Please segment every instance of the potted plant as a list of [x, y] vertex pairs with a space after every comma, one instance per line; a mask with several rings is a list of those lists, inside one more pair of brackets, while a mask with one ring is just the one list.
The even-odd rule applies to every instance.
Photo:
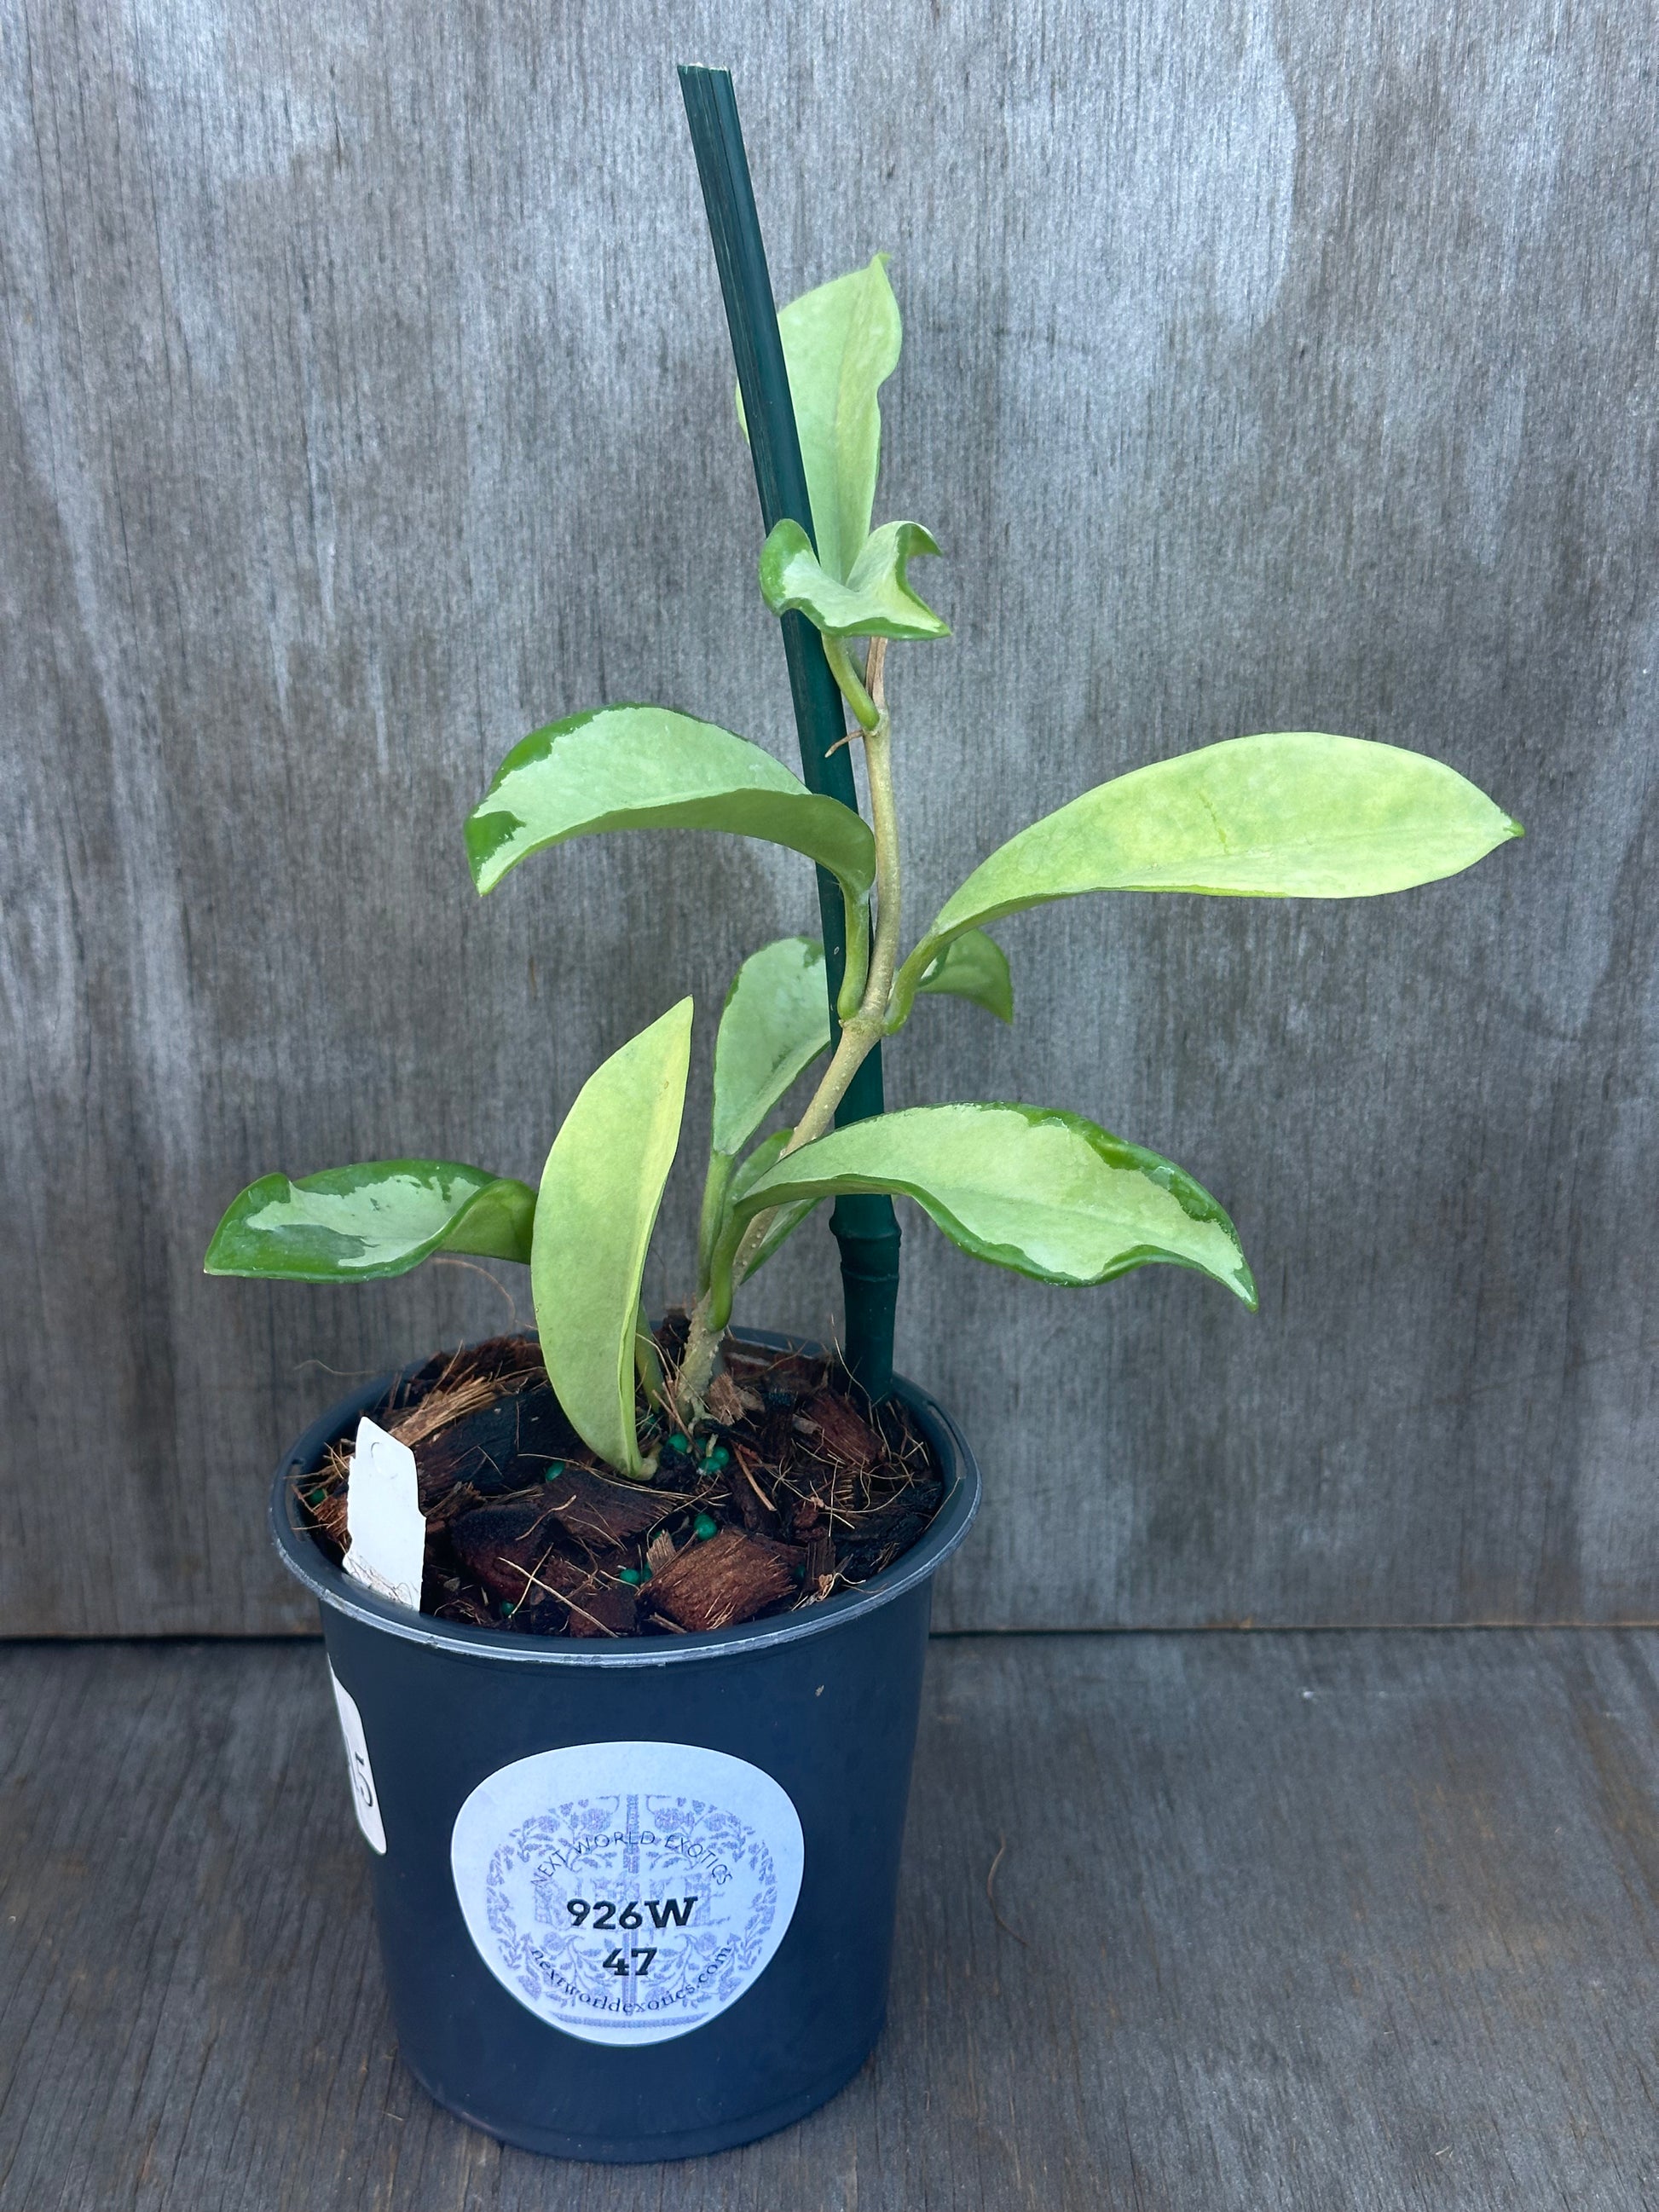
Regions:
[[[252, 1183], [226, 1212], [206, 1255], [210, 1273], [337, 1282], [398, 1274], [441, 1250], [527, 1266], [538, 1334], [425, 1361], [356, 1391], [307, 1431], [277, 1470], [272, 1522], [285, 1561], [319, 1596], [404, 2057], [434, 2096], [509, 2142], [585, 2159], [675, 2157], [746, 2141], [811, 2110], [860, 2065], [879, 2030], [933, 1574], [965, 1534], [979, 1496], [974, 1462], [948, 1413], [890, 1370], [897, 1193], [967, 1252], [1051, 1283], [1096, 1285], [1155, 1261], [1200, 1271], [1254, 1308], [1252, 1277], [1227, 1213], [1183, 1169], [1065, 1109], [975, 1101], [880, 1113], [876, 1057], [927, 997], [955, 996], [1012, 1018], [1010, 970], [988, 926], [1038, 902], [1106, 889], [1267, 896], [1366, 896], [1453, 875], [1520, 830], [1449, 766], [1386, 744], [1309, 732], [1235, 738], [1120, 775], [1030, 825], [974, 867], [907, 949], [890, 647], [948, 635], [908, 572], [935, 544], [912, 521], [872, 526], [883, 384], [899, 356], [900, 313], [880, 255], [773, 314], [727, 79], [690, 71], [687, 87], [767, 520], [759, 587], [784, 626], [811, 786], [743, 737], [665, 707], [611, 704], [564, 716], [513, 749], [465, 824], [476, 885], [488, 894], [532, 854], [597, 831], [675, 825], [771, 840], [817, 865], [826, 933], [764, 945], [743, 963], [719, 1018], [702, 1208], [690, 1309], [653, 1332], [640, 1307], [645, 1255], [680, 1139], [694, 1007], [682, 997], [592, 1073], [556, 1132], [538, 1188], [458, 1163], [396, 1159]], [[734, 1294], [823, 1200], [837, 1200], [849, 1301], [847, 1369], [787, 1339], [729, 1334]], [[848, 803], [853, 744], [867, 766], [870, 823]]]

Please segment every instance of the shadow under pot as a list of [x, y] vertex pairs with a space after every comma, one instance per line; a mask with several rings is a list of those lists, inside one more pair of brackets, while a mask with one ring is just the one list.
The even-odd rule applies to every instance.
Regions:
[[644, 2162], [710, 2153], [754, 2140], [804, 2117], [844, 2086], [872, 2051], [884, 2023], [898, 1869], [935, 1572], [966, 1535], [980, 1499], [980, 1474], [955, 1422], [928, 1395], [901, 1379], [894, 1386], [927, 1435], [945, 1486], [932, 1524], [912, 1548], [873, 1580], [803, 1610], [706, 1633], [580, 1642], [453, 1624], [384, 1602], [332, 1565], [301, 1521], [296, 1484], [404, 1378], [388, 1374], [339, 1401], [299, 1439], [276, 1474], [270, 1516], [283, 1563], [317, 1595], [361, 1827], [371, 1848], [376, 1916], [403, 2060], [434, 2100], [505, 2142], [573, 2160]]

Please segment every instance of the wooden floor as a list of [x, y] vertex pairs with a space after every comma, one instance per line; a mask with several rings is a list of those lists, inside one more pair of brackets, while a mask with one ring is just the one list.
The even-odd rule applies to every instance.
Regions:
[[0, 2206], [21, 2212], [401, 2208], [403, 2212], [1272, 2212], [1492, 2207], [1498, 2212], [1659, 2207], [1659, 1635], [1639, 1632], [1385, 1633], [957, 1638], [934, 1644], [911, 1823], [889, 2033], [866, 2072], [825, 2111], [769, 2142], [712, 2160], [651, 2168], [568, 2167], [502, 2148], [433, 2107], [400, 2067], [389, 2030], [339, 1742], [317, 1644], [1, 1646]]

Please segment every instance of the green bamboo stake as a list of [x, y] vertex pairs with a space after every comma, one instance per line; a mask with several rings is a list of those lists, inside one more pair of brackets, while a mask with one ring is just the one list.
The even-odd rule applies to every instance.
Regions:
[[[816, 540], [772, 289], [730, 72], [681, 64], [678, 73], [699, 172], [749, 430], [750, 447], [765, 531], [790, 518]], [[848, 1368], [873, 1401], [885, 1396], [891, 1386], [894, 1320], [898, 1284], [900, 1233], [890, 1200], [883, 1194], [837, 1198], [830, 1222], [840, 1248], [845, 1312], [843, 1353]], [[856, 809], [856, 787], [847, 746], [842, 702], [817, 631], [798, 613], [781, 621], [805, 783]], [[817, 878], [832, 1024], [845, 963], [845, 921], [839, 885], [821, 868]], [[884, 1111], [879, 1048], [865, 1059], [836, 1111], [837, 1126], [856, 1121]]]

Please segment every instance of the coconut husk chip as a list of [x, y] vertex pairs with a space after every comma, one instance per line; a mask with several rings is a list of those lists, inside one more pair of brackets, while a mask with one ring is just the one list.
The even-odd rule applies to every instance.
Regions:
[[647, 1586], [645, 1595], [651, 1609], [690, 1631], [713, 1630], [750, 1619], [792, 1592], [803, 1555], [799, 1550], [729, 1528], [706, 1541], [691, 1544], [678, 1553]]

